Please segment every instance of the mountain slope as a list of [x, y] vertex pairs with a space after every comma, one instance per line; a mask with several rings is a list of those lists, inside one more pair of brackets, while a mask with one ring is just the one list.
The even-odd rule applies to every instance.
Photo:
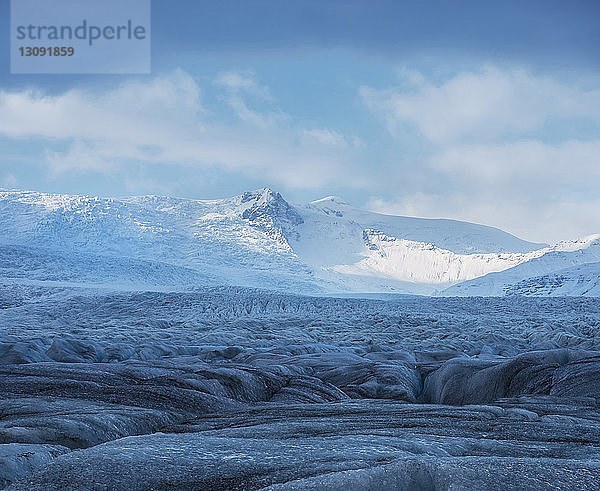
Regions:
[[[295, 205], [306, 224], [302, 234], [304, 241], [323, 250], [332, 242], [337, 243], [340, 239], [346, 241], [350, 239], [361, 243], [362, 231], [366, 229], [377, 230], [387, 235], [411, 241], [434, 244], [440, 248], [459, 254], [521, 252], [519, 253], [531, 252], [547, 245], [528, 242], [493, 227], [448, 219], [430, 219], [385, 215], [356, 209], [340, 198], [332, 196], [304, 205]], [[316, 243], [310, 240], [316, 238]]]
[[[290, 288], [305, 292], [322, 290], [309, 268], [301, 262], [291, 249], [281, 231], [287, 220], [294, 221], [293, 210], [277, 193], [256, 192], [224, 200], [203, 201], [151, 196], [119, 200], [80, 196], [50, 195], [41, 193], [0, 191], [0, 229], [6, 232], [0, 238], [0, 245], [27, 246], [30, 251], [40, 249], [40, 254], [89, 254], [98, 256], [109, 262], [117, 258], [128, 258], [165, 264], [169, 266], [190, 269], [212, 279], [211, 283], [253, 286], [264, 284], [275, 289]], [[171, 282], [167, 269], [162, 268], [166, 279]], [[82, 260], [79, 269], [86, 269], [86, 261]], [[158, 276], [155, 281], [160, 284], [163, 280]], [[97, 281], [104, 281], [101, 272]]]
[[519, 282], [506, 287], [506, 295], [543, 296], [589, 296], [600, 297], [600, 262], [596, 262], [574, 266], [544, 275], [525, 279]]
[[473, 278], [494, 271], [500, 271], [514, 266], [535, 257], [545, 245], [526, 242], [498, 229], [470, 223], [451, 220], [425, 219], [384, 215], [355, 209], [340, 198], [331, 196], [305, 205], [295, 205], [304, 222], [296, 227], [296, 232], [290, 239], [290, 245], [303, 261], [310, 264], [318, 277], [339, 284], [345, 284], [348, 289], [366, 288], [375, 291], [381, 290], [382, 281], [388, 281], [388, 288], [382, 289], [403, 292], [428, 294], [443, 285], [448, 285]]
[[[504, 286], [581, 263], [599, 261], [592, 252], [582, 252], [589, 245], [573, 243], [549, 247], [524, 241], [495, 228], [460, 221], [388, 216], [356, 209], [339, 198], [329, 197], [306, 204], [291, 205], [280, 194], [269, 189], [262, 189], [231, 198], [205, 201], [152, 196], [117, 199], [10, 191], [0, 191], [0, 227], [4, 232], [0, 238], [0, 274], [3, 278], [71, 281], [135, 285], [175, 285], [226, 284], [310, 293], [335, 292], [391, 292], [429, 294], [459, 283], [454, 290], [445, 290], [452, 295], [483, 291], [490, 295], [505, 294]], [[488, 287], [471, 286], [480, 277]]]
[[114, 257], [70, 251], [66, 253], [45, 248], [14, 245], [0, 245], [0, 279], [10, 279], [14, 282], [36, 284], [41, 282], [48, 283], [91, 285], [102, 287], [115, 287], [149, 289], [185, 287], [193, 287], [213, 284], [222, 280], [205, 272], [197, 271], [186, 267], [170, 265], [162, 262], [120, 257]]
[[[595, 269], [586, 265], [600, 261], [600, 235], [593, 235], [577, 241], [562, 242], [545, 250], [543, 254], [508, 270], [492, 273], [451, 287], [440, 293], [445, 296], [500, 296], [508, 294], [514, 294], [533, 295], [537, 292], [544, 292], [548, 295], [556, 294], [565, 295], [582, 295], [579, 284], [598, 281]], [[568, 276], [574, 275], [569, 281], [559, 282], [562, 286], [557, 290], [550, 285], [557, 283], [556, 278], [564, 273]]]

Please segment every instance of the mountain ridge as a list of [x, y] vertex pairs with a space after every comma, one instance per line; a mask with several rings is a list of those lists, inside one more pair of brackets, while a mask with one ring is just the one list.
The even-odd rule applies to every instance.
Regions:
[[[182, 278], [195, 278], [186, 271], [199, 273], [213, 283], [272, 288], [308, 293], [363, 292], [386, 292], [454, 295], [452, 288], [529, 264], [546, 256], [544, 274], [569, 266], [590, 262], [593, 258], [581, 253], [594, 239], [549, 246], [528, 242], [493, 227], [454, 220], [414, 218], [380, 214], [357, 209], [341, 198], [330, 196], [307, 203], [291, 204], [281, 194], [268, 187], [229, 198], [213, 200], [200, 200], [151, 195], [118, 199], [0, 189], [0, 226], [6, 232], [0, 241], [3, 246], [43, 247], [58, 255], [70, 252], [107, 258], [120, 257], [165, 264], [167, 268], [152, 268], [168, 276], [169, 266]], [[555, 268], [548, 259], [554, 252], [561, 254]], [[3, 274], [23, 275], [8, 267]], [[527, 275], [513, 278], [519, 281], [527, 279]]]

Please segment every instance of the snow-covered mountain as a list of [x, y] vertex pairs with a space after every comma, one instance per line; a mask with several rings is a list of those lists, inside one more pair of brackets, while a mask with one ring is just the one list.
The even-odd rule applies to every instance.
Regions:
[[[226, 284], [302, 292], [386, 292], [461, 295], [468, 288], [468, 294], [481, 294], [482, 288], [475, 281], [489, 282], [493, 275], [509, 274], [510, 280], [493, 280], [495, 284], [511, 284], [572, 266], [597, 261], [594, 240], [551, 247], [528, 242], [495, 228], [460, 221], [389, 216], [356, 209], [340, 198], [329, 197], [306, 204], [290, 204], [280, 194], [267, 188], [226, 199], [205, 201], [152, 196], [116, 199], [0, 190], [0, 276], [23, 281], [51, 281], [148, 286]], [[494, 294], [506, 294], [507, 288], [488, 289]]]
[[[119, 200], [80, 196], [54, 195], [38, 193], [2, 191], [0, 195], [0, 245], [26, 247], [29, 255], [38, 248], [41, 255], [65, 256], [65, 278], [84, 278], [93, 282], [137, 283], [142, 286], [173, 284], [173, 277], [182, 276], [182, 268], [192, 273], [184, 284], [232, 284], [244, 286], [262, 285], [276, 289], [292, 288], [301, 291], [322, 291], [311, 271], [291, 249], [282, 230], [299, 218], [294, 216], [295, 210], [274, 192], [249, 193], [225, 200], [202, 201], [152, 196], [130, 198]], [[114, 270], [113, 263], [126, 259], [138, 261], [122, 269], [117, 279], [107, 279], [105, 272]], [[163, 266], [159, 275], [154, 266], [157, 262]], [[70, 260], [79, 254], [81, 261]], [[88, 271], [92, 262], [94, 271]]]
[[591, 263], [574, 266], [540, 276], [525, 279], [515, 284], [507, 285], [505, 295], [546, 296], [589, 296], [600, 297], [600, 262]]
[[600, 260], [600, 235], [592, 235], [581, 240], [561, 242], [552, 247], [545, 248], [540, 251], [540, 255], [509, 269], [494, 273], [455, 285], [442, 292], [444, 296], [498, 296], [518, 294], [522, 295], [551, 296], [579, 295], [599, 296], [598, 287], [600, 280], [599, 270], [597, 265]]

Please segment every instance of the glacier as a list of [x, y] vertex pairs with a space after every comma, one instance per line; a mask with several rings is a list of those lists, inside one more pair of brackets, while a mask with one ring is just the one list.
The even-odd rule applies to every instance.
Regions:
[[10, 489], [110, 488], [314, 489], [329, 486], [338, 489], [594, 489], [600, 469], [600, 299], [587, 297], [533, 298], [518, 296], [494, 298], [446, 298], [392, 295], [385, 300], [297, 295], [234, 286], [206, 286], [177, 291], [113, 291], [105, 288], [5, 282], [0, 294], [0, 484]]
[[0, 190], [0, 423], [0, 490], [73, 489], [469, 489], [597, 489], [600, 465], [600, 235], [550, 245], [527, 242], [495, 228], [465, 222], [390, 216], [359, 210], [334, 195], [302, 205], [288, 202], [274, 190], [263, 189], [220, 200], [195, 200], [153, 196], [112, 199]]

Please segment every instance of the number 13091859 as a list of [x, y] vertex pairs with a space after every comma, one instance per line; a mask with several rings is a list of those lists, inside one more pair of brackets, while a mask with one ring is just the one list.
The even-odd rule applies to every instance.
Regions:
[[21, 56], [63, 56], [73, 56], [76, 50], [72, 47], [32, 47], [26, 46], [28, 47], [19, 47], [18, 49]]

